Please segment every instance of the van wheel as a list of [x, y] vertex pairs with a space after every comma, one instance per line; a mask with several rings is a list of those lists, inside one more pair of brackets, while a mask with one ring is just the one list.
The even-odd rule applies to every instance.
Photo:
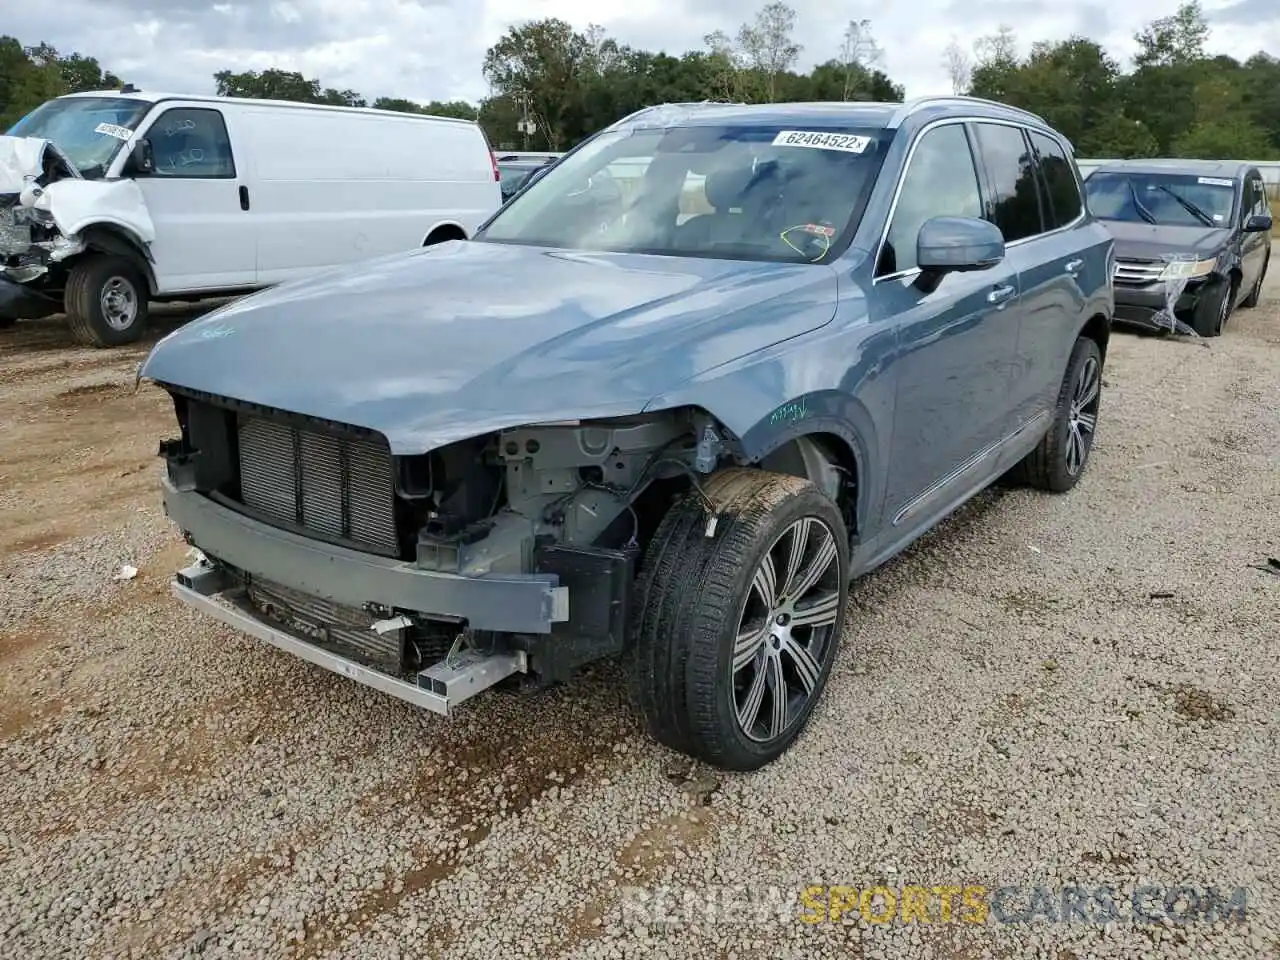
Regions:
[[631, 681], [650, 733], [662, 744], [722, 769], [754, 771], [780, 756], [799, 737], [823, 691], [837, 651], [847, 605], [848, 537], [838, 506], [807, 480], [760, 470], [735, 468], [716, 474], [705, 487], [706, 498], [715, 511], [716, 527], [708, 538], [709, 515], [700, 497], [687, 497], [668, 512], [647, 549], [638, 586]]
[[64, 295], [68, 325], [75, 340], [81, 344], [99, 347], [117, 346], [134, 342], [140, 339], [147, 325], [149, 294], [145, 279], [137, 268], [127, 259], [107, 254], [92, 254], [77, 261], [71, 268]]
[[1208, 289], [1200, 296], [1193, 311], [1191, 326], [1199, 336], [1207, 338], [1220, 336], [1230, 315], [1236, 289], [1234, 281], [1224, 280]]
[[1050, 427], [1035, 449], [1009, 472], [1009, 479], [1051, 492], [1066, 492], [1074, 487], [1083, 473], [1092, 449], [1100, 408], [1102, 375], [1102, 357], [1097, 342], [1081, 336], [1075, 343], [1061, 387]]

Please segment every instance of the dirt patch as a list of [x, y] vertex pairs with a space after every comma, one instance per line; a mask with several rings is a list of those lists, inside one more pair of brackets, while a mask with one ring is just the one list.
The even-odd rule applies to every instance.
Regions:
[[1180, 715], [1190, 719], [1214, 722], [1229, 720], [1235, 718], [1235, 712], [1223, 702], [1207, 691], [1184, 685], [1173, 689], [1174, 703], [1174, 710]]

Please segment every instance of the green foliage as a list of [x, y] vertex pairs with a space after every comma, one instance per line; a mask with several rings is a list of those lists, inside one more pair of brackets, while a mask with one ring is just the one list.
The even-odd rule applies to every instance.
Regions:
[[[1133, 36], [1138, 48], [1132, 72], [1126, 73], [1094, 42], [1077, 35], [1059, 43], [1035, 43], [1026, 57], [1019, 57], [1015, 36], [1009, 27], [974, 44], [978, 64], [972, 69], [970, 93], [1032, 109], [1071, 138], [1079, 155], [1097, 157], [1183, 156], [1196, 158], [1265, 160], [1280, 157], [1280, 60], [1262, 52], [1241, 63], [1230, 57], [1206, 57], [1205, 48], [1210, 29], [1197, 1], [1181, 5], [1174, 14], [1157, 19]], [[955, 52], [943, 61], [953, 73]]]
[[[481, 67], [492, 94], [477, 105], [459, 101], [424, 103], [386, 95], [371, 102], [378, 109], [479, 120], [496, 149], [567, 149], [616, 119], [655, 103], [723, 99], [747, 102], [901, 100], [905, 92], [880, 68], [881, 52], [867, 20], [851, 20], [824, 60], [807, 73], [795, 69], [803, 49], [795, 41], [796, 11], [785, 2], [770, 0], [734, 31], [717, 31], [704, 38], [704, 48], [677, 55], [627, 48], [593, 25], [581, 31], [559, 18], [533, 20], [512, 27], [487, 51]], [[1006, 102], [1037, 112], [1071, 139], [1079, 155], [1098, 157], [1174, 156], [1251, 159], [1280, 158], [1280, 58], [1261, 52], [1244, 61], [1205, 55], [1209, 28], [1198, 0], [1189, 0], [1170, 15], [1156, 19], [1133, 36], [1138, 48], [1129, 73], [1095, 41], [1082, 36], [1033, 44], [1023, 57], [1014, 30], [1006, 26], [973, 44], [972, 57], [953, 39], [943, 58], [954, 90]], [[0, 36], [0, 129], [5, 129], [43, 101], [66, 92], [116, 88], [121, 82], [90, 56], [60, 53], [46, 43], [24, 47], [16, 38]], [[294, 71], [274, 69], [218, 72], [214, 77], [219, 95], [359, 106], [369, 102], [356, 91], [334, 89]]]

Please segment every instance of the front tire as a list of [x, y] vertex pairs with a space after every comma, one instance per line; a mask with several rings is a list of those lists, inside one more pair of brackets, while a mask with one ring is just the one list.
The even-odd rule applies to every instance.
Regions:
[[1235, 283], [1229, 280], [1223, 280], [1204, 291], [1197, 301], [1192, 316], [1191, 326], [1199, 336], [1207, 338], [1220, 336], [1230, 315], [1235, 295]]
[[1102, 355], [1097, 343], [1087, 337], [1079, 337], [1074, 345], [1059, 393], [1051, 426], [1036, 448], [1011, 471], [1012, 479], [1042, 490], [1059, 493], [1068, 491], [1076, 485], [1087, 464], [1096, 431], [1101, 397]]
[[785, 752], [802, 732], [825, 687], [837, 650], [848, 601], [848, 537], [838, 506], [807, 480], [755, 469], [732, 469], [715, 474], [704, 490], [716, 517], [712, 538], [706, 535], [710, 517], [700, 497], [690, 496], [669, 510], [646, 552], [639, 582], [632, 685], [650, 733], [662, 744], [724, 770], [758, 770]]
[[68, 325], [75, 341], [86, 346], [105, 347], [117, 346], [135, 342], [141, 338], [146, 328], [149, 308], [147, 283], [140, 271], [127, 259], [105, 254], [92, 254], [77, 261], [70, 270], [64, 295]]

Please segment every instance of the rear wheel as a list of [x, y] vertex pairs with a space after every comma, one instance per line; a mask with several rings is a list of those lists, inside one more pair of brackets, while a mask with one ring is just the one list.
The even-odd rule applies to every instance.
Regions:
[[147, 326], [149, 293], [145, 279], [134, 265], [125, 258], [106, 254], [92, 254], [77, 261], [70, 270], [64, 295], [68, 325], [75, 340], [81, 344], [100, 347], [116, 346], [136, 342], [143, 334]]
[[1050, 492], [1064, 492], [1074, 487], [1083, 473], [1091, 452], [1100, 409], [1102, 358], [1098, 343], [1082, 336], [1075, 343], [1062, 384], [1050, 428], [1035, 449], [1010, 472], [1010, 478]]
[[663, 744], [722, 769], [754, 770], [779, 757], [799, 737], [824, 689], [837, 650], [847, 603], [848, 539], [838, 506], [807, 480], [754, 469], [731, 469], [715, 475], [704, 490], [717, 515], [712, 537], [707, 536], [710, 518], [700, 498], [691, 497], [669, 510], [647, 550], [639, 584], [632, 685], [651, 734]]

